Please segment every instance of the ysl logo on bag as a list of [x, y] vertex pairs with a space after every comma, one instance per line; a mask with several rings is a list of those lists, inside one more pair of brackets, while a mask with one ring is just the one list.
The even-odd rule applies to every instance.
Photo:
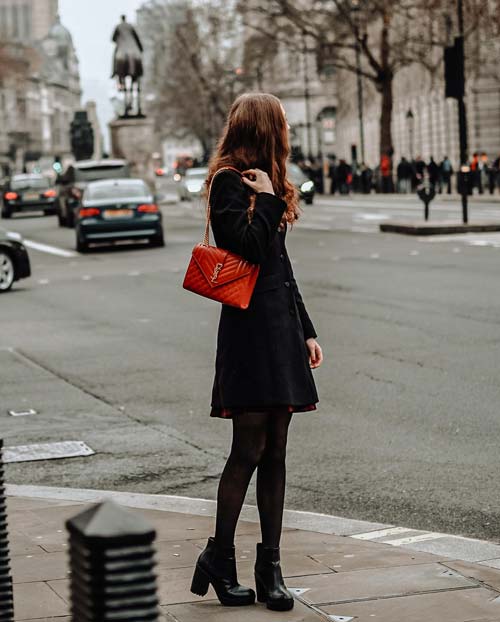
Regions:
[[223, 266], [223, 264], [221, 263], [217, 263], [214, 268], [214, 270], [211, 278], [211, 282], [215, 283], [217, 280], [219, 273], [221, 270]]

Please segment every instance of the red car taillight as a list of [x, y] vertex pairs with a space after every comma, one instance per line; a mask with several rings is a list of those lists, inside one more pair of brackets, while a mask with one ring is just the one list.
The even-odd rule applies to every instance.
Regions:
[[88, 217], [98, 216], [100, 214], [100, 210], [97, 208], [81, 208], [79, 211], [79, 215], [81, 218]]
[[52, 189], [51, 189], [44, 192], [43, 195], [46, 198], [52, 198], [56, 197], [56, 191]]
[[8, 200], [14, 200], [18, 198], [18, 194], [14, 192], [6, 192], [4, 196], [5, 199]]
[[146, 213], [155, 213], [159, 211], [158, 205], [154, 204], [142, 204], [137, 207], [137, 211], [139, 212]]

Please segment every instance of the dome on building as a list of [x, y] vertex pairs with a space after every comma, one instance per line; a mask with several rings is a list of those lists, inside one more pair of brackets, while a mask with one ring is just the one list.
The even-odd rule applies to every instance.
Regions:
[[59, 49], [64, 49], [73, 48], [73, 43], [71, 35], [69, 31], [66, 27], [62, 25], [59, 15], [57, 15], [54, 23], [50, 29], [47, 37], [56, 41], [58, 45]]

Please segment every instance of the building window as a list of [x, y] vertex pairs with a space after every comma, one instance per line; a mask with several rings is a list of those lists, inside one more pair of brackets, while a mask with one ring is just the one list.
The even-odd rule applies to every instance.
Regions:
[[31, 13], [30, 6], [25, 3], [22, 7], [22, 14], [23, 36], [26, 39], [32, 39], [32, 34]]
[[3, 6], [0, 6], [0, 37], [7, 37], [8, 35], [7, 14], [7, 7]]
[[11, 6], [11, 27], [12, 25], [11, 31], [12, 37], [17, 39], [20, 35], [19, 28], [19, 23], [18, 18], [19, 16], [18, 11], [18, 7], [16, 6]]

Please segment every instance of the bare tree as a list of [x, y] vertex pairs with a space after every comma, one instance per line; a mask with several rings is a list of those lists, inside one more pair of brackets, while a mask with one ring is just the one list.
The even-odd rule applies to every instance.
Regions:
[[[256, 0], [250, 1], [246, 0], [238, 5], [247, 27], [272, 40], [278, 40], [297, 48], [299, 36], [313, 42], [319, 59], [336, 69], [360, 74], [374, 85], [381, 98], [380, 127], [380, 153], [385, 154], [392, 150], [393, 81], [395, 76], [400, 70], [413, 64], [419, 64], [434, 74], [442, 65], [442, 49], [449, 39], [453, 23], [449, 0]], [[465, 0], [467, 31], [468, 36], [478, 28], [485, 13], [485, 0]], [[361, 67], [357, 67], [356, 60], [357, 48], [361, 56]]]
[[162, 134], [179, 136], [190, 134], [198, 138], [206, 155], [210, 152], [225, 120], [230, 102], [244, 89], [244, 76], [241, 75], [236, 31], [238, 24], [234, 14], [227, 10], [227, 2], [212, 0], [196, 6], [188, 1], [173, 6], [161, 0], [157, 0], [149, 6], [153, 16], [155, 53], [152, 74], [149, 79], [150, 88], [154, 93], [154, 103], [151, 108]]

